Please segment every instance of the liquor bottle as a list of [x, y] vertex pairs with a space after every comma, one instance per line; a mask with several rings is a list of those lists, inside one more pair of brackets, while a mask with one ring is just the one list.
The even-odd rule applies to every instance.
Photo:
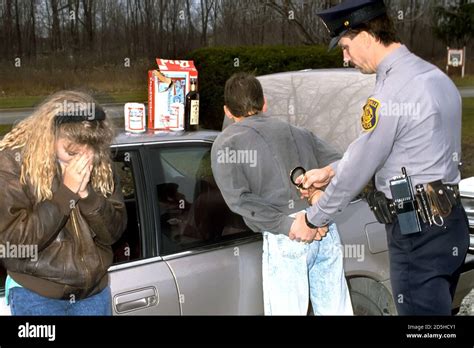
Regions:
[[186, 96], [185, 112], [185, 116], [184, 125], [185, 131], [194, 131], [198, 130], [199, 126], [199, 94], [196, 89], [196, 79], [191, 79], [191, 83], [190, 92]]

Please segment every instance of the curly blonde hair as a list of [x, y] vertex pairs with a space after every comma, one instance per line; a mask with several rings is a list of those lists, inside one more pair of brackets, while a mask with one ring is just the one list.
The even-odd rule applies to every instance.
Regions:
[[64, 138], [73, 143], [90, 146], [95, 153], [90, 182], [94, 191], [108, 197], [114, 190], [114, 183], [112, 169], [112, 163], [109, 147], [113, 140], [114, 136], [112, 128], [107, 120], [86, 121], [58, 123], [56, 118], [59, 108], [64, 102], [80, 105], [98, 105], [92, 97], [84, 93], [76, 91], [60, 91], [50, 96], [35, 110], [31, 116], [23, 120], [10, 131], [0, 142], [0, 151], [7, 149], [20, 149], [22, 158], [20, 180], [23, 185], [29, 184], [33, 187], [36, 200], [38, 202], [52, 199], [52, 183], [60, 168], [57, 158], [55, 145], [58, 138]]

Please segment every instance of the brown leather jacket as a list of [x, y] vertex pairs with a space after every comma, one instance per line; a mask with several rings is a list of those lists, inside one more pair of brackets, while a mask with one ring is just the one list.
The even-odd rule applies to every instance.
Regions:
[[107, 199], [96, 193], [90, 187], [88, 197], [82, 199], [66, 187], [57, 176], [53, 182], [53, 196], [51, 200], [35, 203], [32, 187], [20, 185], [20, 161], [15, 160], [22, 150], [8, 150], [0, 151], [0, 244], [19, 245], [37, 245], [38, 254], [36, 258], [7, 258], [2, 260], [10, 276], [21, 285], [43, 296], [60, 299], [82, 299], [100, 292], [108, 284], [107, 269], [113, 262], [112, 244], [118, 240], [126, 227], [127, 217], [119, 184], [116, 183], [114, 195]]

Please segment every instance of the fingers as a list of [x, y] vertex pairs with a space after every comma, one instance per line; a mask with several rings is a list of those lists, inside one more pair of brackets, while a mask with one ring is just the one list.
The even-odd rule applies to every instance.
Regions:
[[78, 192], [75, 193], [77, 193], [82, 191], [84, 186], [84, 184], [86, 181], [87, 173], [84, 173], [84, 174], [80, 182]]
[[315, 176], [310, 176], [306, 177], [306, 179], [303, 184], [303, 186], [305, 189], [314, 188], [319, 189], [327, 185], [327, 181], [322, 177], [318, 175], [313, 175]]
[[309, 190], [305, 190], [299, 189], [300, 193], [300, 198], [308, 198], [310, 195]]
[[290, 240], [303, 243], [308, 244], [314, 241], [314, 240], [319, 241], [326, 235], [327, 231], [327, 226], [321, 227], [314, 229], [308, 228], [304, 220], [305, 218], [305, 212], [297, 213], [290, 229], [288, 236]]
[[84, 155], [82, 154], [78, 156], [76, 156], [70, 160], [67, 166], [68, 171], [75, 173], [79, 173], [80, 170], [79, 165], [80, 167], [80, 162], [83, 158]]
[[93, 165], [91, 164], [90, 163], [87, 167], [86, 176], [87, 181], [91, 180], [90, 179], [91, 174], [93, 169]]
[[307, 189], [312, 186], [315, 188], [320, 188], [326, 186], [328, 183], [330, 178], [326, 169], [314, 169], [309, 171], [308, 171], [303, 178], [303, 186], [306, 190]]
[[300, 184], [304, 179], [305, 174], [303, 174], [301, 175], [295, 179], [296, 184]]
[[316, 233], [313, 239], [317, 241], [321, 241], [325, 236], [326, 235], [319, 232], [316, 232]]
[[91, 156], [88, 154], [83, 153], [79, 159], [76, 165], [77, 174], [78, 173], [83, 174], [85, 171], [89, 165], [91, 160]]
[[92, 151], [87, 151], [75, 157], [70, 161], [68, 165], [64, 167], [63, 183], [72, 191], [76, 193], [86, 190], [87, 185], [90, 180], [91, 172], [93, 168], [92, 160], [94, 155]]
[[93, 167], [92, 163], [91, 165], [91, 160], [89, 160], [84, 167], [81, 172], [82, 176], [83, 174], [84, 176], [83, 184], [81, 186], [81, 190], [83, 190], [90, 180], [91, 174]]
[[318, 227], [314, 236], [313, 240], [320, 241], [325, 237], [328, 231], [328, 227], [326, 226], [322, 226], [324, 227]]
[[318, 177], [317, 173], [314, 172], [318, 170], [312, 170], [308, 171], [303, 179], [303, 186], [306, 190], [307, 189], [313, 185], [318, 179]]
[[310, 187], [306, 189], [299, 189], [301, 195], [300, 198], [304, 198], [309, 199], [310, 205], [311, 203], [312, 197], [313, 197], [315, 193], [319, 191], [322, 192], [322, 191], [314, 187]]
[[69, 167], [74, 168], [78, 170], [82, 169], [84, 162], [92, 162], [94, 155], [94, 154], [93, 150], [87, 149], [85, 149], [80, 153], [75, 156], [69, 162]]
[[89, 183], [93, 166], [92, 164], [87, 164], [84, 170], [85, 171], [84, 174], [80, 187], [80, 191], [84, 191], [87, 187], [88, 183]]
[[317, 233], [322, 237], [325, 237], [328, 231], [328, 227], [326, 226], [322, 226], [324, 227], [320, 227], [317, 229]]

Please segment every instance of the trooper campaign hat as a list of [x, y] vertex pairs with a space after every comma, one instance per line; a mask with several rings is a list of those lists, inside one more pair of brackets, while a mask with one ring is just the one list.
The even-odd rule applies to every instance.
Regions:
[[330, 8], [317, 14], [323, 21], [331, 36], [331, 40], [329, 46], [329, 51], [336, 46], [340, 39], [348, 30], [357, 28], [359, 26], [369, 21], [386, 13], [386, 8], [383, 0], [347, 0], [336, 6]]

